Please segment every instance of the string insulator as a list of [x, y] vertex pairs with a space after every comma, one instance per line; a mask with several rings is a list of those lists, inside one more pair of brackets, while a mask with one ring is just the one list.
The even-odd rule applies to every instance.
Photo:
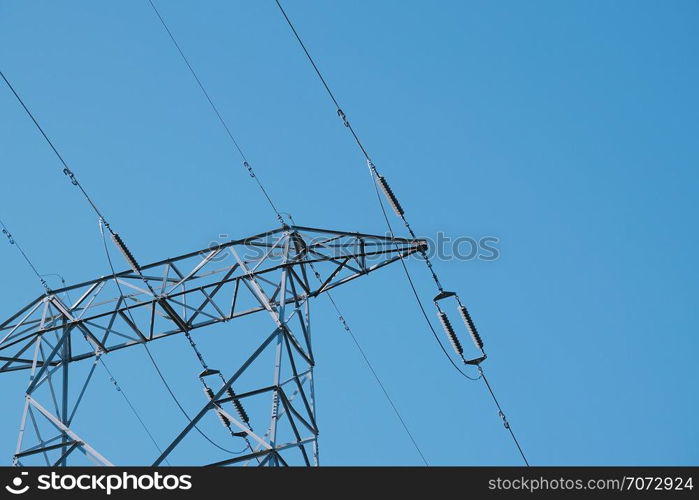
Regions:
[[[218, 407], [216, 407], [216, 413], [224, 426], [229, 427], [231, 423], [229, 419], [222, 413]], [[212, 389], [207, 386], [206, 385], [203, 389], [210, 401], [214, 401], [215, 395], [212, 390]]]
[[462, 356], [463, 352], [463, 349], [459, 340], [446, 314], [442, 311], [438, 311], [439, 318], [442, 325], [457, 355]]
[[297, 255], [301, 256], [306, 254], [307, 250], [307, 246], [305, 242], [301, 236], [296, 230], [291, 235]]
[[214, 393], [213, 392], [209, 387], [205, 386], [203, 389], [206, 395], [208, 396], [209, 400], [213, 401], [215, 397]]
[[464, 305], [460, 305], [459, 310], [463, 320], [471, 336], [474, 343], [478, 348], [482, 350], [484, 346], [483, 342], [469, 313], [467, 309]]
[[400, 217], [404, 216], [404, 211], [397, 198], [392, 190], [383, 176], [378, 176], [378, 181], [380, 186], [386, 197], [389, 201], [395, 213]]
[[231, 388], [227, 389], [227, 393], [231, 400], [238, 414], [243, 422], [249, 423], [249, 417], [242, 404], [236, 396], [235, 392]]
[[226, 416], [226, 415], [219, 411], [216, 412], [223, 425], [226, 427], [230, 427], [231, 422], [230, 421]]
[[111, 236], [114, 243], [121, 252], [129, 265], [133, 271], [138, 273], [140, 271], [140, 267], [135, 258], [128, 248], [126, 246], [124, 242], [121, 238], [117, 233], [111, 233]]

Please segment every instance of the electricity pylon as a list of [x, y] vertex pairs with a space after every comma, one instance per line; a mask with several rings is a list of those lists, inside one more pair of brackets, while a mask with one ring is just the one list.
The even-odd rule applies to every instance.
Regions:
[[[427, 241], [293, 226], [285, 227], [139, 267], [141, 272], [125, 271], [46, 293], [33, 301], [0, 325], [0, 373], [26, 369], [30, 373], [13, 464], [65, 466], [76, 450], [98, 465], [112, 465], [72, 423], [101, 355], [181, 333], [192, 339], [190, 332], [259, 312], [269, 315], [273, 324], [271, 332], [260, 336], [255, 349], [241, 365], [222, 367], [233, 374], [225, 378], [221, 371], [207, 366], [199, 375], [208, 400], [152, 464], [160, 465], [206, 415], [216, 414], [229, 433], [248, 445], [245, 452], [214, 464], [251, 463], [255, 465], [318, 464], [313, 370], [315, 361], [311, 342], [310, 298], [427, 248]], [[70, 366], [91, 360], [93, 366], [76, 382]], [[260, 380], [260, 370], [273, 370], [272, 382]]]

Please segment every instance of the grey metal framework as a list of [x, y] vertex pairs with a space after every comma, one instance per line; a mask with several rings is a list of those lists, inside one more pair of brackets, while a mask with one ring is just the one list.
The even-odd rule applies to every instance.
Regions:
[[[215, 464], [287, 465], [293, 463], [318, 465], [313, 372], [315, 361], [312, 347], [309, 299], [426, 248], [426, 241], [295, 226], [284, 227], [140, 267], [140, 274], [129, 270], [43, 294], [0, 325], [0, 372], [27, 370], [30, 374], [13, 462], [18, 465], [44, 464], [63, 466], [76, 449], [97, 465], [112, 465], [108, 460], [92, 447], [72, 424], [101, 355], [181, 333], [190, 337], [191, 331], [263, 311], [272, 318], [273, 330], [262, 337], [251, 355], [227, 378], [218, 370], [207, 368], [199, 375], [209, 399], [152, 464], [161, 464], [207, 414], [215, 413], [230, 433], [248, 444], [245, 452]], [[261, 385], [258, 376], [244, 376], [265, 361], [265, 351], [273, 361], [272, 383]], [[76, 383], [69, 368], [73, 363], [92, 359], [92, 367]], [[266, 414], [245, 412], [249, 400], [266, 397]], [[267, 429], [263, 435], [255, 429]]]

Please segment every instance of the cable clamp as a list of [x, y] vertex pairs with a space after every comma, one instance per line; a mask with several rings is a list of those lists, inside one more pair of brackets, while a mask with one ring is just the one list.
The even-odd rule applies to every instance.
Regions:
[[345, 126], [348, 127], [349, 127], [349, 122], [343, 110], [339, 108], [338, 107], [337, 112], [338, 116], [342, 119]]
[[487, 360], [487, 356], [485, 353], [483, 356], [469, 360], [464, 360], [464, 363], [470, 365], [474, 365], [479, 366], [486, 358]]
[[499, 415], [501, 418], [503, 422], [503, 424], [506, 429], [510, 429], [510, 427], [509, 423], [506, 418], [505, 414], [501, 411], [499, 411]]
[[244, 160], [243, 165], [248, 171], [250, 176], [250, 177], [255, 178], [256, 176], [252, 168], [248, 162]]
[[63, 173], [67, 176], [68, 176], [72, 184], [76, 186], [78, 185], [78, 182], [73, 172], [67, 167], [63, 169]]
[[10, 232], [5, 229], [2, 229], [2, 233], [5, 234], [8, 239], [10, 244], [13, 245], [15, 244], [15, 241]]

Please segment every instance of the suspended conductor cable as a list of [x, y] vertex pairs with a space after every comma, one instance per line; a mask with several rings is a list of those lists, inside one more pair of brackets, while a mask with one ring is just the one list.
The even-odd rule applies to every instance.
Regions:
[[[153, 366], [166, 389], [181, 412], [191, 424], [192, 420], [188, 413], [184, 408], [174, 393], [155, 360], [146, 344], [143, 344]], [[234, 454], [241, 454], [247, 447], [237, 451], [230, 450], [216, 443], [196, 425], [194, 425], [195, 430], [206, 440], [215, 447], [227, 453]]]
[[277, 221], [284, 223], [281, 215], [264, 186], [250, 164], [239, 143], [236, 139], [228, 125], [193, 67], [184, 52], [171, 30], [160, 13], [152, 0], [148, 0], [149, 3], [179, 54], [186, 65], [219, 121], [243, 161], [243, 165], [247, 170], [250, 176], [255, 179], [258, 186], [276, 215]]
[[[67, 163], [18, 93], [2, 71], [0, 69], [0, 75], [50, 147], [63, 166], [63, 172], [70, 180], [72, 185], [77, 186], [100, 220], [100, 228], [105, 227], [110, 233], [115, 245], [120, 249], [131, 268], [139, 275], [151, 292], [156, 295], [152, 288], [141, 272], [138, 263], [121, 238], [111, 227], [104, 216], [95, 203], [80, 183], [74, 173], [69, 167]], [[124, 297], [108, 252], [102, 231], [103, 240], [111, 269], [121, 296]], [[51, 292], [46, 283], [23, 251], [18, 247], [25, 259], [42, 282], [46, 290]], [[188, 332], [184, 332], [201, 363], [206, 364]], [[235, 453], [218, 445], [206, 436], [200, 429], [196, 430], [215, 446], [226, 452]], [[9, 231], [3, 230], [11, 243], [15, 245], [14, 240]]]
[[[111, 372], [102, 358], [102, 352], [96, 354], [97, 358], [100, 362], [110, 377], [110, 381], [121, 394], [134, 415], [140, 423], [146, 433], [155, 446], [158, 451], [162, 454], [162, 450], [142, 418], [121, 387], [114, 376]], [[3, 221], [0, 219], [0, 225], [2, 228], [2, 233], [6, 235], [11, 245], [15, 245], [26, 262], [35, 274], [48, 294], [53, 293], [42, 276], [54, 275], [59, 277], [65, 285], [65, 281], [61, 275], [56, 273], [52, 273], [43, 275], [39, 274], [35, 266], [27, 256], [19, 244], [9, 231]]]
[[[169, 394], [181, 412], [190, 423], [193, 421], [178, 399], [166, 379], [147, 345], [143, 342], [143, 346], [151, 363]], [[118, 289], [121, 298], [125, 299], [121, 286], [116, 277], [116, 273], [107, 244], [104, 232], [101, 230], [103, 244], [105, 252], [112, 275]], [[197, 432], [212, 445], [225, 452], [233, 454], [239, 454], [245, 450], [237, 451], [230, 450], [216, 443], [197, 426], [193, 426]], [[131, 311], [127, 309], [131, 322], [135, 324]], [[162, 450], [160, 450], [162, 455]]]
[[275, 1], [298, 42], [323, 85], [329, 96], [335, 105], [338, 115], [352, 134], [357, 144], [360, 148], [367, 160], [369, 160], [369, 156], [368, 153], [361, 142], [340, 106], [338, 101], [326, 81], [319, 69], [316, 63], [310, 54], [301, 38], [280, 2], [276, 0]]
[[[198, 85], [216, 116], [241, 157], [243, 161], [243, 166], [246, 167], [250, 175], [255, 181], [275, 213], [278, 221], [285, 225], [284, 221], [279, 211], [265, 188], [251, 166], [239, 143], [235, 138], [225, 120], [221, 114], [197, 73], [189, 61], [177, 40], [152, 0], [148, 0], [149, 3], [179, 54]], [[377, 375], [354, 335], [345, 322], [345, 327], [350, 333], [356, 345], [402, 424], [425, 464], [428, 464], [406, 424]], [[332, 298], [331, 300], [340, 317], [343, 318]], [[329, 88], [323, 79], [326, 88], [334, 100]], [[322, 75], [316, 70], [322, 81]]]
[[[73, 172], [69, 167], [67, 163], [43, 129], [33, 114], [2, 71], [0, 69], [0, 75], [12, 92], [22, 107], [33, 122], [63, 166], [63, 172], [70, 180], [73, 185], [78, 187], [84, 197], [91, 206], [94, 211], [102, 220], [106, 220], [94, 202], [80, 183]], [[109, 225], [105, 223], [109, 229]]]
[[[2, 71], [0, 69], [0, 75], [50, 147], [63, 166], [63, 172], [70, 180], [73, 185], [79, 188], [80, 191], [98, 217], [100, 224], [100, 228], [105, 227], [110, 233], [113, 241], [123, 254], [129, 265], [143, 280], [149, 289], [155, 294], [150, 285], [141, 272], [140, 267], [131, 253], [121, 238], [111, 227], [95, 203], [80, 183], [74, 173], [69, 167], [67, 163], [18, 93]], [[107, 255], [112, 273], [115, 278], [115, 281], [122, 297], [124, 297], [123, 292], [119, 283], [116, 279], [116, 273], [107, 249]], [[203, 358], [190, 337], [187, 332], [185, 332], [191, 345], [201, 362], [204, 363]], [[25, 258], [37, 275], [39, 274], [25, 255]], [[14, 241], [9, 232], [5, 234], [11, 242]], [[106, 249], [106, 242], [104, 239], [104, 234], [102, 231], [103, 241]], [[40, 277], [43, 285], [45, 281]], [[225, 449], [217, 445], [218, 448]], [[204, 434], [199, 430], [202, 435]]]
[[[102, 360], [101, 353], [98, 358], [100, 363], [106, 371], [110, 378], [110, 382], [114, 385], [115, 389], [120, 393], [138, 420], [152, 442], [158, 451], [158, 452], [162, 454], [162, 450], [135, 408], [103, 359]], [[167, 465], [170, 465], [169, 461]]]
[[[277, 5], [324, 87], [337, 109], [338, 114], [352, 134], [356, 142], [360, 148], [369, 166], [380, 207], [390, 235], [394, 238], [394, 232], [383, 203], [375, 177], [381, 178], [366, 150], [351, 125], [345, 114], [342, 110], [337, 99], [333, 93], [298, 33], [279, 0], [274, 0]], [[478, 380], [464, 373], [453, 360], [444, 347], [428, 316], [415, 287], [409, 271], [402, 257], [400, 261], [404, 271], [422, 314], [431, 332], [447, 359], [461, 375], [471, 380]], [[391, 195], [388, 200], [395, 200], [392, 204], [397, 213], [403, 213], [402, 207], [389, 187], [387, 190]], [[440, 291], [444, 289], [432, 270], [432, 275]], [[432, 268], [427, 255], [422, 253], [428, 263], [428, 267]], [[415, 233], [410, 229], [411, 235], [416, 238]]]
[[29, 258], [2, 220], [0, 218], [0, 225], [2, 228], [2, 233], [7, 237], [9, 244], [15, 246], [25, 261], [39, 280], [47, 294], [52, 291], [43, 277]]
[[[117, 247], [121, 251], [129, 265], [141, 278], [152, 293], [156, 295], [149, 283], [144, 277], [136, 260], [127, 247], [119, 235], [111, 227], [104, 216], [90, 196], [87, 193], [63, 157], [34, 116], [3, 72], [0, 69], [0, 75], [15, 96], [22, 107], [46, 141], [63, 166], [63, 172], [70, 180], [71, 184], [77, 187], [88, 202], [98, 217], [100, 222], [100, 229], [104, 226], [110, 232], [112, 239]], [[50, 292], [48, 286], [24, 252], [18, 247], [27, 262], [35, 273], [39, 278], [47, 291]], [[188, 341], [202, 364], [205, 364], [202, 356], [188, 332], [184, 331]], [[114, 279], [117, 286], [122, 297], [124, 296], [109, 255], [109, 251], [107, 249], [107, 255]], [[10, 233], [4, 228], [3, 232], [8, 238], [13, 245], [15, 240]], [[106, 250], [106, 241], [104, 241], [104, 232], [102, 231], [103, 240]]]
[[[436, 342], [446, 358], [455, 369], [464, 377], [472, 381], [477, 381], [480, 377], [473, 377], [464, 372], [454, 361], [444, 346], [430, 320], [423, 303], [417, 290], [410, 272], [401, 256], [400, 262], [405, 275], [423, 317]], [[374, 184], [378, 201], [381, 211], [391, 235], [393, 236], [393, 230], [377, 185]]]
[[[342, 120], [345, 126], [350, 132], [365, 158], [373, 180], [383, 215], [392, 238], [394, 234], [379, 191], [380, 186], [396, 214], [402, 221], [412, 238], [416, 239], [416, 235], [406, 217], [403, 209], [384, 177], [381, 176], [338, 101], [301, 38], [279, 0], [274, 0], [298, 42], [335, 106], [337, 114]], [[485, 378], [479, 363], [486, 358], [480, 337], [474, 327], [467, 310], [456, 293], [452, 292], [445, 292], [428, 255], [425, 251], [421, 251], [424, 260], [434, 282], [440, 293], [435, 297], [435, 303], [441, 318], [446, 316], [439, 307], [437, 300], [454, 295], [468, 329], [474, 341], [483, 353], [483, 357], [477, 360], [473, 360], [480, 370], [480, 378]], [[464, 376], [469, 377], [459, 369], [445, 350], [430, 321], [423, 306], [406, 265], [401, 258], [404, 270], [422, 313], [430, 329], [450, 361]], [[443, 324], [457, 353], [465, 363], [460, 345], [453, 330], [447, 327], [448, 319]], [[521, 451], [520, 445], [507, 421], [503, 418], [505, 426], [509, 431], [517, 447]], [[484, 379], [489, 390], [499, 409], [498, 404], [491, 387]], [[505, 415], [499, 410], [502, 418]], [[525, 463], [529, 464], [525, 458]]]
[[[426, 458], [408, 427], [405, 421], [373, 366], [354, 333], [347, 322], [330, 292], [326, 291], [327, 296], [338, 316], [338, 318], [344, 329], [348, 332], [352, 339], [355, 346], [361, 355], [363, 359], [393, 410], [405, 431], [422, 460], [425, 465], [429, 467], [429, 463]], [[311, 270], [322, 285], [322, 281], [312, 261], [310, 264]], [[295, 226], [296, 224], [291, 214], [286, 213], [290, 221]]]
[[499, 415], [503, 422], [504, 427], [509, 431], [513, 440], [516, 445], [521, 456], [527, 466], [530, 465], [504, 413], [499, 402], [498, 401], [488, 380], [485, 375], [483, 368], [479, 365], [478, 367], [480, 374], [483, 379], [490, 394], [498, 409]]
[[367, 366], [368, 367], [387, 400], [419, 455], [426, 466], [430, 465], [411, 432], [408, 427], [405, 421], [371, 363], [351, 328], [349, 326], [329, 291], [325, 292], [333, 306], [343, 327], [349, 334]]

